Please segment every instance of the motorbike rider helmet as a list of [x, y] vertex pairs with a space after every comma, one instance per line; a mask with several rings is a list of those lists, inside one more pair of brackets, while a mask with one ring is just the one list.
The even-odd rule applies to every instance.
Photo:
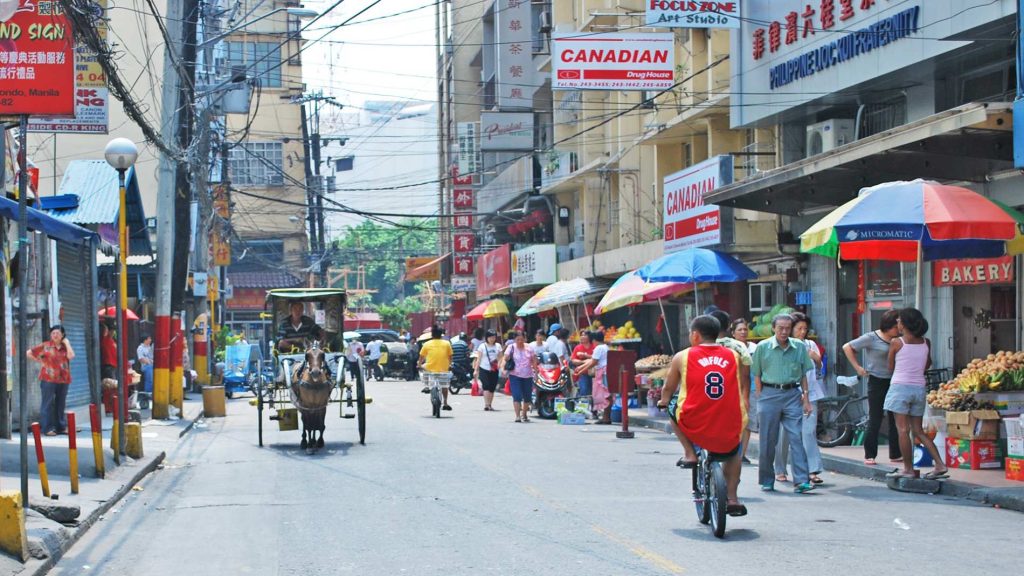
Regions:
[[552, 335], [553, 334], [562, 328], [562, 327], [559, 323], [555, 323], [550, 326], [548, 331], [548, 335]]

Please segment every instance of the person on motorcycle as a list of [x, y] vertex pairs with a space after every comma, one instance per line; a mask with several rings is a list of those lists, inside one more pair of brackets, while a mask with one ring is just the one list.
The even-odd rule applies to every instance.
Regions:
[[[453, 351], [451, 343], [443, 339], [443, 329], [439, 326], [432, 326], [431, 331], [431, 339], [422, 345], [419, 355], [418, 368], [433, 373], [447, 373], [452, 363]], [[442, 410], [452, 411], [448, 402], [449, 391], [446, 385], [442, 388], [443, 402]], [[430, 390], [429, 386], [423, 388], [422, 392], [429, 394]]]
[[693, 468], [698, 463], [694, 443], [708, 451], [712, 457], [723, 461], [723, 470], [727, 483], [727, 513], [732, 516], [744, 516], [748, 511], [739, 501], [737, 492], [741, 473], [741, 437], [747, 422], [746, 408], [742, 397], [743, 387], [740, 377], [740, 358], [736, 352], [716, 342], [720, 332], [719, 321], [710, 315], [702, 315], [691, 321], [689, 339], [692, 346], [674, 355], [658, 407], [668, 411], [671, 426], [684, 448], [684, 455], [678, 463], [683, 468]]
[[[568, 347], [563, 337], [562, 332], [564, 330], [560, 324], [556, 323], [551, 325], [548, 331], [548, 336], [545, 342], [545, 346], [546, 350], [555, 354], [559, 358], [560, 362], [565, 362], [569, 355], [568, 351]], [[565, 330], [564, 338], [568, 338], [568, 330]]]
[[469, 345], [466, 339], [466, 334], [462, 331], [457, 338], [453, 338], [450, 342], [452, 349], [452, 355], [450, 371], [453, 373], [453, 380], [468, 381], [472, 370], [471, 361], [469, 355]]

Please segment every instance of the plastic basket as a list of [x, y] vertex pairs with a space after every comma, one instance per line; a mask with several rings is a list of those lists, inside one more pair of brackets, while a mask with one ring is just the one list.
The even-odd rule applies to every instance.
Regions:
[[1024, 437], [1024, 417], [1018, 417], [1016, 418], [1005, 418], [1004, 420], [1006, 427], [1007, 437]]

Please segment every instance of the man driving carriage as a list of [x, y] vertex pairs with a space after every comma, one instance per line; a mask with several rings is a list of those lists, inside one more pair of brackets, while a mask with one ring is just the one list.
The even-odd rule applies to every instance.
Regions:
[[324, 338], [324, 331], [313, 319], [305, 315], [303, 303], [299, 301], [294, 301], [289, 304], [289, 316], [282, 321], [278, 328], [277, 335], [279, 340], [277, 346], [279, 351], [286, 352], [293, 348], [304, 349], [306, 340], [319, 340]]

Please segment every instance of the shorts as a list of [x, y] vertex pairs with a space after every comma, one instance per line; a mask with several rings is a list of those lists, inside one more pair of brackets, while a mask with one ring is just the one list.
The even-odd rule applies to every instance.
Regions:
[[667, 405], [667, 414], [670, 420], [674, 423], [678, 425], [676, 418], [678, 403], [678, 393], [675, 393]]
[[492, 393], [496, 391], [498, 380], [498, 376], [497, 372], [480, 369], [479, 372], [479, 380], [483, 391]]
[[923, 417], [925, 411], [927, 390], [925, 386], [920, 385], [898, 384], [892, 383], [885, 398], [883, 408], [895, 414], [909, 415], [913, 417]]
[[709, 454], [712, 460], [717, 460], [719, 461], [728, 460], [739, 454], [743, 446], [741, 442], [733, 449], [723, 453], [709, 452]]
[[532, 402], [532, 396], [533, 382], [532, 378], [525, 378], [512, 375], [509, 375], [511, 393], [514, 402]]

